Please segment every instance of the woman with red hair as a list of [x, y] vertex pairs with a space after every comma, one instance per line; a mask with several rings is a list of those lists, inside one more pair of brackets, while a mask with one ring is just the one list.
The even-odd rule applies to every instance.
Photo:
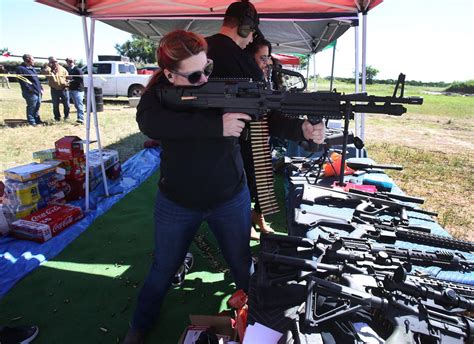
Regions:
[[163, 37], [157, 50], [158, 64], [161, 70], [153, 76], [137, 107], [137, 120], [140, 130], [149, 137], [161, 141], [161, 155], [160, 176], [154, 211], [155, 235], [155, 248], [151, 269], [140, 292], [131, 327], [123, 343], [142, 343], [146, 334], [153, 326], [157, 318], [161, 305], [176, 272], [184, 260], [190, 245], [202, 222], [206, 221], [217, 240], [238, 289], [247, 289], [252, 266], [249, 244], [251, 223], [250, 214], [250, 198], [243, 166], [238, 139], [246, 121], [252, 119], [244, 113], [221, 113], [215, 110], [182, 109], [167, 103], [160, 97], [160, 89], [166, 87], [197, 86], [206, 82], [212, 70], [213, 62], [206, 57], [207, 44], [204, 38], [194, 33], [178, 30], [169, 33]]

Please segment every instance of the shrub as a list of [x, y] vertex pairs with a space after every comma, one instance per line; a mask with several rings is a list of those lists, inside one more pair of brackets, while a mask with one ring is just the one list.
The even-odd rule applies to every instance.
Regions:
[[468, 80], [466, 81], [455, 81], [444, 91], [449, 92], [463, 93], [470, 94], [474, 94], [474, 80]]

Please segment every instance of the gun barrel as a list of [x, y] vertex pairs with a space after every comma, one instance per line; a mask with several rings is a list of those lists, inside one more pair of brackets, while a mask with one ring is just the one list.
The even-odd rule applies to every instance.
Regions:
[[363, 169], [375, 169], [373, 168], [382, 169], [399, 170], [399, 171], [403, 170], [403, 166], [397, 165], [387, 165], [373, 164], [369, 164], [354, 162], [347, 161], [347, 166], [351, 168], [356, 170]]

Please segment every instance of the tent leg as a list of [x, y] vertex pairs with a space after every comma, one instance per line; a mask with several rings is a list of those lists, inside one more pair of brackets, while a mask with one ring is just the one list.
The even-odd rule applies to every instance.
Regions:
[[[355, 31], [355, 40], [354, 45], [355, 43], [355, 76], [354, 74], [355, 80], [355, 93], [359, 93], [359, 39], [359, 28], [360, 27], [356, 26], [354, 27]], [[355, 134], [356, 136], [360, 136], [360, 121], [361, 121], [359, 113], [355, 113]], [[356, 149], [356, 157], [360, 157], [360, 151]]]
[[317, 88], [316, 81], [316, 54], [313, 54], [313, 86], [315, 92], [316, 90], [316, 86]]
[[[104, 187], [106, 197], [110, 196], [109, 195], [107, 180], [104, 163], [102, 153], [102, 146], [100, 136], [100, 128], [99, 130], [97, 111], [95, 99], [95, 92], [92, 98], [93, 98], [92, 104], [94, 116], [94, 123], [95, 127], [99, 153], [100, 159], [102, 176]], [[92, 62], [94, 44], [95, 32], [95, 19], [91, 19], [91, 36], [90, 40], [91, 54], [91, 60]]]
[[86, 121], [86, 168], [85, 175], [86, 173], [85, 187], [86, 191], [85, 200], [85, 211], [89, 210], [90, 206], [90, 167], [89, 157], [90, 153], [90, 130], [91, 108], [94, 116], [95, 126], [101, 160], [101, 166], [102, 174], [106, 196], [109, 196], [108, 187], [106, 178], [105, 169], [102, 158], [102, 154], [99, 130], [96, 104], [95, 99], [93, 75], [93, 50], [94, 42], [95, 20], [91, 18], [91, 26], [90, 37], [89, 35], [87, 23], [87, 19], [84, 15], [82, 18], [83, 24], [84, 38], [87, 61], [88, 76], [87, 89]]
[[89, 37], [87, 23], [87, 18], [84, 16], [82, 16], [83, 29], [85, 48], [87, 63], [88, 77], [87, 81], [86, 114], [86, 168], [85, 175], [86, 173], [85, 186], [85, 210], [88, 211], [90, 206], [89, 201], [89, 181], [90, 177], [89, 172], [89, 161], [90, 139], [90, 117], [92, 97], [93, 92], [91, 92], [91, 84], [93, 87], [92, 76], [92, 55], [90, 54], [89, 41]]
[[[367, 44], [367, 15], [366, 11], [363, 15], [362, 39], [362, 92], [366, 92], [366, 66]], [[365, 137], [365, 114], [361, 114], [361, 130], [360, 137], [363, 141]]]
[[337, 41], [336, 42], [333, 47], [332, 62], [331, 73], [330, 84], [329, 91], [332, 91], [333, 87], [334, 73], [335, 60], [335, 56]]

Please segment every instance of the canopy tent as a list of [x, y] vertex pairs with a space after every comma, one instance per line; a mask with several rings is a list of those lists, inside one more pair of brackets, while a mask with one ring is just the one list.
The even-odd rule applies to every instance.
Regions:
[[[233, 0], [80, 0], [35, 0], [35, 1], [82, 17], [85, 46], [89, 76], [88, 92], [93, 92], [92, 66], [94, 42], [95, 21], [99, 20], [120, 29], [157, 40], [170, 30], [181, 28], [194, 31], [206, 35], [217, 32], [226, 9]], [[260, 27], [264, 35], [275, 45], [274, 52], [279, 53], [316, 53], [342, 34], [351, 26], [356, 26], [356, 74], [358, 74], [358, 22], [359, 12], [364, 15], [362, 63], [362, 91], [364, 91], [365, 65], [366, 13], [384, 0], [306, 0], [294, 2], [279, 0], [253, 0], [261, 19]], [[89, 169], [90, 115], [92, 109], [99, 151], [101, 147], [95, 100], [91, 93], [87, 98], [86, 135], [86, 209], [89, 209]], [[103, 163], [102, 171], [107, 197], [108, 191]], [[361, 127], [363, 139], [363, 118], [360, 125], [356, 124], [356, 132]], [[91, 18], [89, 27], [86, 18]]]
[[272, 53], [272, 57], [276, 59], [283, 65], [291, 65], [296, 66], [300, 64], [300, 59], [298, 56], [292, 55], [278, 54]]

